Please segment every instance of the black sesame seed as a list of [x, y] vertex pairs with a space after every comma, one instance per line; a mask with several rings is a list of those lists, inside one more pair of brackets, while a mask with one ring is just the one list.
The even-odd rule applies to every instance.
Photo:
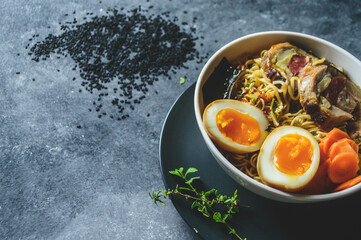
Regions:
[[[107, 9], [106, 15], [94, 16], [88, 22], [78, 23], [76, 18], [63, 24], [60, 22], [62, 34], [56, 35], [50, 34], [41, 41], [35, 42], [29, 49], [34, 61], [47, 60], [53, 54], [66, 57], [70, 56], [74, 61], [75, 65], [72, 70], [78, 70], [82, 80], [80, 84], [90, 93], [97, 93], [98, 97], [93, 103], [96, 113], [102, 109], [102, 102], [111, 97], [110, 101], [120, 113], [135, 109], [135, 104], [140, 104], [145, 97], [149, 87], [162, 76], [170, 77], [169, 71], [176, 75], [177, 69], [184, 68], [184, 62], [196, 59], [200, 60], [199, 53], [196, 49], [195, 38], [192, 34], [195, 32], [196, 28], [191, 28], [191, 32], [186, 32], [176, 23], [179, 19], [175, 17], [171, 20], [169, 11], [157, 15], [148, 13], [139, 6], [131, 10], [117, 9]], [[113, 85], [117, 83], [118, 87], [112, 87], [113, 92], [118, 94], [118, 98], [110, 96], [107, 88]], [[118, 117], [122, 119], [129, 117], [129, 113]], [[189, 25], [185, 21], [180, 25]], [[92, 11], [85, 14], [93, 15]], [[149, 8], [154, 8], [152, 4]], [[187, 10], [182, 12], [187, 14]]]

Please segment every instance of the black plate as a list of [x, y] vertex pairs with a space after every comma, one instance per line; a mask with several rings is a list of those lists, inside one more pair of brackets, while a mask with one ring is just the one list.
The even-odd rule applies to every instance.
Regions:
[[[222, 194], [232, 195], [236, 188], [241, 204], [249, 205], [250, 207], [242, 210], [232, 221], [232, 225], [241, 236], [249, 240], [274, 239], [361, 239], [359, 218], [361, 211], [361, 192], [343, 199], [311, 204], [296, 204], [277, 202], [259, 196], [245, 189], [239, 185], [223, 171], [211, 154], [204, 142], [197, 125], [193, 106], [194, 84], [180, 96], [169, 112], [164, 124], [161, 136], [160, 149], [160, 162], [165, 188], [174, 188], [179, 181], [176, 176], [170, 175], [168, 171], [181, 167], [194, 167], [199, 170], [198, 174], [201, 178], [198, 184], [203, 190], [214, 188], [218, 189]], [[233, 239], [222, 225], [214, 222], [190, 208], [191, 202], [180, 198], [172, 198], [172, 202], [179, 213], [191, 228], [196, 230], [201, 237], [208, 240], [217, 239]]]

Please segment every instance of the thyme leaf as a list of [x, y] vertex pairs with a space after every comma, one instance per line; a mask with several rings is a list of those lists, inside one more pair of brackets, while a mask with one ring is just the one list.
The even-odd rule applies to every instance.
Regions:
[[177, 186], [173, 189], [169, 189], [164, 191], [160, 190], [155, 192], [153, 187], [149, 195], [150, 197], [156, 205], [160, 204], [165, 205], [162, 199], [166, 199], [173, 195], [177, 195], [183, 197], [187, 200], [193, 201], [192, 202], [191, 208], [196, 210], [206, 217], [212, 219], [216, 222], [224, 225], [227, 229], [229, 234], [240, 240], [246, 240], [246, 238], [242, 239], [238, 234], [235, 229], [230, 226], [230, 221], [234, 214], [238, 213], [241, 207], [249, 207], [244, 205], [239, 205], [237, 190], [230, 197], [220, 194], [218, 190], [214, 189], [211, 189], [205, 192], [204, 191], [200, 191], [193, 186], [193, 182], [201, 178], [198, 176], [187, 178], [188, 174], [196, 173], [198, 170], [195, 168], [189, 168], [183, 173], [184, 168], [181, 168], [169, 171], [169, 173], [182, 179], [182, 183], [184, 186]]

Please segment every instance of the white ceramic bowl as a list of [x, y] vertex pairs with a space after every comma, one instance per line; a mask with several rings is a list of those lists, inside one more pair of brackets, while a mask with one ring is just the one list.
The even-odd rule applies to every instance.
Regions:
[[268, 49], [274, 44], [287, 41], [296, 45], [305, 50], [311, 50], [317, 57], [324, 57], [331, 62], [344, 68], [346, 74], [357, 84], [361, 87], [361, 62], [351, 54], [339, 47], [325, 40], [312, 36], [300, 33], [281, 31], [271, 31], [269, 32], [262, 32], [248, 35], [235, 40], [229, 43], [216, 52], [207, 62], [203, 68], [200, 74], [196, 84], [194, 100], [197, 123], [206, 144], [213, 155], [222, 168], [236, 181], [247, 189], [257, 194], [267, 198], [279, 201], [300, 203], [326, 201], [347, 196], [361, 190], [361, 183], [339, 192], [315, 195], [292, 194], [281, 191], [263, 184], [251, 178], [232, 165], [220, 152], [207, 134], [202, 122], [202, 115], [204, 109], [202, 87], [224, 56], [230, 61], [245, 55], [259, 54], [261, 50]]

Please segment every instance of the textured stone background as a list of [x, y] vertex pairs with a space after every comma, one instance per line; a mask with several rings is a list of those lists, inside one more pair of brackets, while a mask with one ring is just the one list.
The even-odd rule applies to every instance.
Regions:
[[[189, 68], [170, 73], [173, 79], [161, 78], [151, 87], [146, 99], [132, 112], [129, 118], [123, 121], [116, 121], [109, 118], [98, 118], [96, 113], [87, 111], [96, 96], [84, 91], [79, 94], [80, 80], [70, 81], [74, 77], [80, 77], [72, 70], [73, 62], [71, 58], [52, 58], [40, 63], [33, 62], [24, 48], [33, 34], [38, 33], [42, 36], [60, 33], [58, 22], [66, 20], [64, 14], [76, 11], [75, 17], [81, 19], [87, 11], [101, 14], [108, 7], [131, 9], [141, 5], [145, 8], [153, 4], [152, 13], [171, 11], [171, 16], [176, 16], [197, 29], [197, 35], [205, 37], [196, 41], [200, 55], [212, 54], [223, 45], [236, 38], [251, 33], [268, 30], [288, 30], [311, 34], [329, 40], [361, 59], [361, 2], [357, 0], [351, 1], [213, 1], [167, 0], [132, 1], [124, 0], [110, 1], [80, 0], [75, 1], [57, 0], [2, 0], [0, 11], [0, 183], [0, 239], [195, 239], [199, 238], [183, 221], [171, 204], [158, 209], [149, 199], [148, 192], [153, 187], [160, 189], [164, 188], [159, 166], [158, 152], [159, 136], [165, 116], [175, 99], [196, 80], [202, 65], [193, 61], [186, 64]], [[188, 79], [184, 85], [179, 85], [179, 76]], [[194, 16], [198, 20], [192, 23]]]

